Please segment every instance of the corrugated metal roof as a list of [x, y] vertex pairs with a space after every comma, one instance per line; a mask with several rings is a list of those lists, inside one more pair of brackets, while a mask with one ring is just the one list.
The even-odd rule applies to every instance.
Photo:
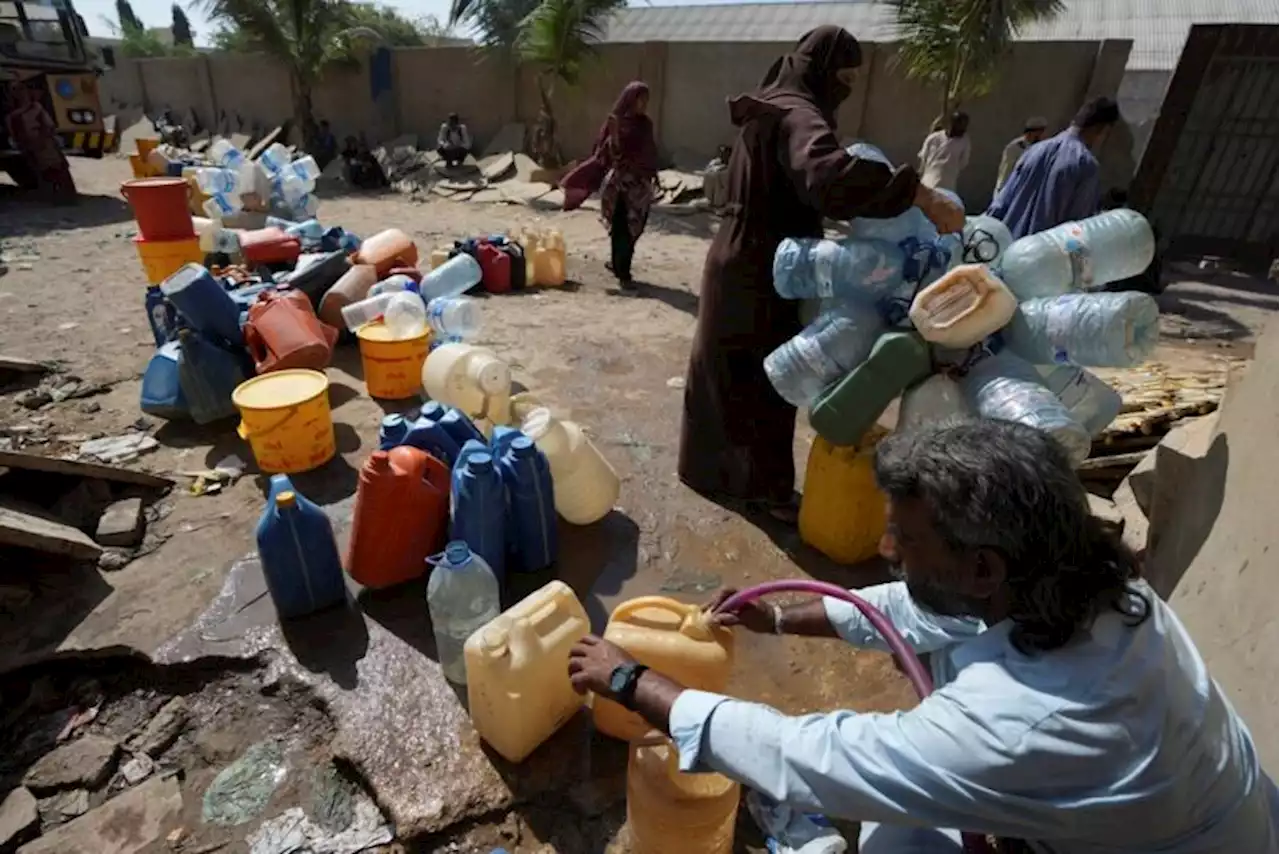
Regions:
[[[808, 30], [823, 24], [839, 24], [867, 41], [882, 42], [895, 40], [896, 27], [893, 4], [884, 0], [854, 0], [850, 2], [805, 2], [731, 3], [689, 6], [631, 6], [619, 12], [608, 28], [606, 40], [618, 42], [668, 41], [785, 41], [795, 39]], [[1021, 41], [1133, 39], [1128, 68], [1135, 70], [1171, 70], [1175, 67], [1192, 23], [1279, 23], [1280, 15], [1275, 0], [1065, 0], [1066, 10], [1053, 21], [1034, 24], [1018, 34]]]

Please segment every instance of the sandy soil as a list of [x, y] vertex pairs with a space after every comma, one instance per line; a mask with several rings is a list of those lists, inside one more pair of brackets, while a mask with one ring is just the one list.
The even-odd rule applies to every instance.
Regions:
[[[590, 429], [625, 479], [621, 508], [634, 532], [635, 554], [602, 556], [606, 576], [622, 566], [601, 597], [603, 606], [629, 593], [673, 590], [697, 598], [716, 585], [804, 571], [849, 582], [851, 577], [817, 565], [789, 536], [761, 530], [686, 492], [673, 475], [682, 379], [697, 308], [698, 278], [714, 219], [655, 215], [634, 265], [643, 284], [639, 297], [621, 296], [604, 268], [608, 242], [594, 212], [538, 212], [525, 207], [463, 204], [439, 199], [420, 204], [390, 195], [336, 197], [322, 203], [322, 219], [365, 235], [393, 225], [413, 234], [423, 251], [462, 235], [502, 231], [525, 224], [553, 225], [563, 231], [569, 250], [569, 286], [484, 300], [485, 342], [512, 361], [515, 379]], [[67, 453], [85, 436], [118, 435], [137, 422], [140, 376], [154, 347], [143, 311], [144, 283], [132, 245], [133, 223], [117, 187], [129, 174], [126, 160], [74, 161], [81, 199], [75, 207], [50, 208], [23, 201], [10, 186], [0, 186], [0, 233], [10, 269], [0, 279], [0, 352], [29, 358], [58, 360], [84, 379], [111, 383], [110, 393], [92, 399], [54, 404], [41, 411], [43, 432], [52, 438], [44, 453]], [[123, 644], [150, 651], [188, 622], [216, 594], [229, 561], [250, 549], [264, 480], [250, 476], [218, 496], [194, 497], [176, 491], [152, 530], [168, 538], [160, 548], [113, 573], [75, 580], [71, 596], [63, 580], [49, 579], [46, 586], [60, 606], [43, 613], [38, 633], [0, 613], [0, 633], [19, 655], [55, 646], [68, 648]], [[1254, 333], [1276, 309], [1274, 286], [1219, 274], [1174, 284], [1163, 298], [1168, 359], [1196, 361], [1249, 355]], [[354, 492], [356, 472], [373, 445], [380, 416], [410, 407], [379, 404], [365, 395], [356, 349], [341, 348], [329, 373], [341, 458], [314, 487], [316, 500], [335, 501]], [[251, 459], [229, 424], [198, 428], [143, 419], [162, 446], [132, 465], [162, 473], [206, 468], [232, 452]], [[809, 706], [834, 699], [820, 681], [795, 696], [782, 676], [759, 693], [789, 696], [796, 705]], [[0, 425], [30, 424], [33, 416], [9, 397], [0, 399]], [[809, 436], [801, 430], [794, 449], [801, 472]], [[896, 691], [874, 680], [862, 686], [885, 700]], [[1195, 270], [1178, 268], [1179, 280]], [[794, 646], [786, 654], [795, 667]]]

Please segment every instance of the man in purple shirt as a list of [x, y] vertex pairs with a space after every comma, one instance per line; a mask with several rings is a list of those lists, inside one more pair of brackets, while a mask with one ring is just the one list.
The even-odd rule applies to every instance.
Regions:
[[1066, 130], [1027, 149], [985, 213], [1004, 222], [1015, 239], [1049, 229], [1062, 223], [1086, 218], [1098, 213], [1100, 202], [1099, 164], [1093, 152], [1101, 146], [1111, 128], [1120, 118], [1119, 106], [1110, 98], [1103, 96], [1091, 100], [1082, 107]]

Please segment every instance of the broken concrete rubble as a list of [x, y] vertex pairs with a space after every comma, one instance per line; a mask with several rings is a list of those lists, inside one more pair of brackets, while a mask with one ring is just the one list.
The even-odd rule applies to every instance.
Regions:
[[170, 776], [155, 779], [128, 790], [75, 820], [59, 827], [20, 848], [17, 854], [68, 854], [72, 852], [93, 852], [97, 854], [135, 854], [149, 847], [181, 813], [183, 798], [176, 779]]
[[40, 800], [38, 805], [41, 819], [45, 828], [55, 825], [59, 825], [86, 813], [89, 808], [90, 800], [88, 791], [84, 789], [69, 789]]
[[36, 831], [39, 818], [36, 799], [29, 790], [23, 787], [18, 787], [8, 794], [0, 804], [0, 852], [9, 852], [18, 844], [24, 841]]
[[115, 741], [96, 735], [86, 735], [74, 741], [59, 746], [36, 761], [27, 771], [23, 779], [24, 785], [37, 795], [55, 792], [62, 789], [79, 788], [96, 789], [105, 783], [114, 769], [119, 746]]
[[145, 528], [142, 512], [142, 498], [133, 497], [115, 502], [107, 507], [97, 522], [95, 538], [99, 544], [107, 546], [127, 547], [137, 545], [142, 539]]
[[167, 749], [186, 727], [190, 718], [190, 711], [183, 697], [174, 697], [165, 704], [147, 724], [143, 731], [137, 736], [129, 741], [127, 746], [129, 750], [155, 757]]

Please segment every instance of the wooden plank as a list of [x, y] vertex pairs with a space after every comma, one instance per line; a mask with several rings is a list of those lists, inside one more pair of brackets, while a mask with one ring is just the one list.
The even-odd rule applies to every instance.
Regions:
[[246, 155], [248, 160], [254, 161], [281, 136], [284, 129], [283, 126], [277, 126], [259, 141], [253, 147]]
[[60, 459], [13, 451], [0, 451], [0, 467], [37, 471], [98, 479], [139, 485], [161, 489], [166, 489], [172, 486], [174, 481], [168, 478], [152, 474], [99, 463]]
[[65, 524], [48, 512], [14, 500], [0, 497], [0, 543], [32, 549], [48, 553], [67, 556], [79, 560], [97, 560], [102, 550], [92, 539], [82, 532]]
[[1077, 467], [1077, 471], [1083, 473], [1115, 468], [1116, 469], [1136, 466], [1149, 452], [1144, 450], [1119, 454], [1115, 454], [1087, 459]]
[[0, 369], [20, 373], [36, 373], [40, 374], [47, 373], [53, 369], [53, 365], [49, 363], [0, 354]]

